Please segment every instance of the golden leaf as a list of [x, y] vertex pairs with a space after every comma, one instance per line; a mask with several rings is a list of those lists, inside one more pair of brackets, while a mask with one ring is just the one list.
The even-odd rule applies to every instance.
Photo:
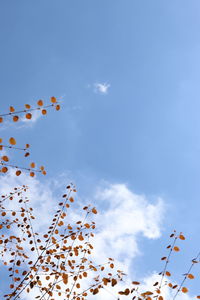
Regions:
[[31, 107], [29, 104], [25, 104], [25, 108], [28, 109], [32, 108]]
[[19, 118], [16, 114], [16, 116], [13, 116], [13, 121], [16, 122], [20, 119]]
[[72, 197], [70, 197], [69, 200], [72, 204], [74, 202], [74, 198]]
[[30, 172], [30, 176], [33, 177], [35, 176], [35, 173], [34, 172]]
[[189, 290], [185, 287], [183, 287], [182, 290], [183, 293], [187, 293], [188, 291]]
[[180, 251], [179, 247], [176, 246], [172, 249], [177, 252]]
[[56, 97], [51, 97], [51, 101], [52, 103], [56, 103], [57, 101]]
[[6, 162], [10, 161], [9, 160], [8, 156], [4, 155], [4, 157], [3, 155], [1, 159]]
[[79, 235], [78, 238], [81, 242], [82, 241], [84, 240], [84, 237], [81, 235]]
[[32, 114], [31, 113], [27, 113], [26, 115], [26, 119], [30, 119], [29, 120], [32, 118]]
[[60, 109], [60, 105], [58, 103], [56, 106], [56, 110], [59, 111]]
[[46, 115], [47, 114], [47, 110], [45, 109], [43, 109], [42, 112], [43, 115]]
[[15, 111], [14, 107], [12, 106], [10, 106], [10, 111], [11, 113]]
[[92, 212], [93, 214], [97, 214], [97, 211], [95, 207], [93, 209], [92, 207]]
[[35, 163], [33, 162], [29, 164], [31, 165], [30, 166], [31, 168], [35, 168]]
[[21, 173], [21, 171], [19, 170], [16, 171], [16, 176], [19, 176]]
[[43, 101], [42, 100], [38, 100], [37, 104], [39, 105], [37, 106], [43, 106]]
[[113, 278], [111, 282], [112, 287], [113, 287], [117, 284], [117, 280]]
[[9, 140], [9, 143], [12, 145], [16, 145], [16, 141], [12, 136]]
[[141, 283], [137, 281], [133, 281], [132, 284], [137, 285], [139, 285]]
[[193, 274], [189, 274], [186, 276], [190, 279], [194, 279], [194, 275]]
[[4, 122], [3, 121], [3, 117], [0, 117], [0, 123]]
[[185, 240], [185, 239], [184, 235], [180, 234], [179, 237], [181, 240]]
[[62, 274], [63, 283], [66, 284], [68, 283], [68, 274]]
[[8, 170], [8, 168], [4, 166], [5, 167], [2, 167], [1, 171], [2, 173], [6, 173]]

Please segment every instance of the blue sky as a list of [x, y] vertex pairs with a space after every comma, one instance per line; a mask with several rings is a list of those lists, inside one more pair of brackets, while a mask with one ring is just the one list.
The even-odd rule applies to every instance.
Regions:
[[[0, 1], [0, 57], [1, 111], [6, 112], [10, 104], [20, 109], [24, 103], [34, 104], [40, 98], [48, 102], [49, 97], [54, 95], [62, 100], [62, 110], [58, 113], [50, 113], [33, 124], [22, 128], [8, 127], [6, 132], [2, 131], [2, 136], [14, 134], [20, 143], [31, 142], [33, 159], [47, 167], [48, 174], [45, 180], [59, 178], [60, 174], [66, 174], [75, 181], [82, 197], [90, 198], [98, 185], [104, 181], [113, 184], [126, 184], [130, 190], [137, 194], [145, 195], [153, 203], [159, 196], [165, 203], [165, 214], [162, 225], [163, 238], [156, 240], [145, 240], [141, 237], [140, 248], [144, 255], [136, 258], [136, 267], [139, 276], [155, 269], [169, 233], [174, 229], [184, 232], [188, 239], [184, 246], [185, 253], [177, 268], [179, 274], [185, 272], [188, 265], [185, 261], [195, 256], [199, 249], [199, 236], [200, 156], [200, 120], [199, 116], [200, 104], [200, 89], [199, 85], [200, 71], [200, 2], [195, 0], [189, 1], [181, 0], [169, 1], [151, 0], [153, 1], [114, 0], [54, 1], [50, 0], [16, 1]], [[110, 85], [106, 93], [102, 93], [94, 86], [99, 83]], [[153, 251], [145, 252], [147, 247]]]

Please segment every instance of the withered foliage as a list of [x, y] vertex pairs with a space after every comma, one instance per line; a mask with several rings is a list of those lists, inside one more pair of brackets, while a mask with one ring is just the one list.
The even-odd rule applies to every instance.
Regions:
[[[54, 215], [51, 223], [46, 232], [42, 234], [34, 231], [33, 223], [35, 219], [32, 208], [29, 205], [29, 200], [26, 195], [27, 187], [16, 188], [8, 195], [2, 196], [0, 207], [1, 219], [0, 225], [1, 233], [0, 237], [1, 257], [4, 267], [9, 271], [10, 288], [8, 294], [4, 295], [4, 299], [18, 299], [26, 293], [30, 293], [37, 299], [57, 299], [58, 297], [62, 299], [87, 299], [88, 294], [95, 295], [106, 286], [114, 286], [123, 278], [123, 274], [120, 270], [115, 271], [114, 263], [111, 257], [103, 265], [96, 265], [92, 258], [92, 239], [94, 236], [95, 222], [91, 220], [91, 215], [97, 213], [96, 207], [87, 206], [83, 207], [83, 219], [71, 224], [68, 220], [69, 211], [74, 202], [74, 193], [77, 191], [73, 185], [68, 185], [66, 194], [62, 195], [62, 202], [58, 203], [58, 208]], [[8, 202], [15, 202], [14, 207], [18, 204], [15, 210]]]
[[[113, 259], [109, 258], [102, 264], [96, 264], [93, 255], [93, 242], [95, 226], [92, 216], [97, 214], [96, 208], [89, 205], [82, 209], [83, 219], [70, 223], [70, 210], [74, 205], [76, 189], [72, 183], [67, 187], [48, 227], [39, 232], [35, 230], [35, 222], [40, 222], [34, 214], [33, 209], [30, 205], [27, 192], [30, 188], [24, 185], [13, 189], [9, 194], [2, 195], [0, 199], [0, 254], [1, 258], [0, 279], [9, 274], [6, 280], [8, 287], [8, 292], [0, 295], [7, 300], [26, 299], [26, 295], [30, 295], [31, 299], [47, 300], [66, 299], [86, 300], [92, 298], [103, 290], [110, 292], [112, 296], [118, 300], [125, 296], [133, 300], [165, 300], [165, 288], [172, 289], [173, 300], [180, 294], [188, 293], [187, 281], [195, 279], [192, 270], [195, 265], [199, 263], [200, 253], [193, 259], [180, 284], [175, 284], [169, 270], [172, 254], [180, 251], [179, 242], [185, 240], [183, 233], [177, 234], [175, 230], [170, 236], [171, 242], [167, 247], [168, 254], [160, 259], [164, 264], [163, 271], [158, 274], [160, 279], [154, 282], [149, 290], [144, 291], [140, 282], [135, 279], [130, 286], [119, 291], [117, 296], [109, 290], [121, 283], [125, 283], [125, 275], [121, 270], [116, 270]], [[1, 175], [5, 175], [10, 169], [14, 167], [16, 176], [20, 176], [23, 171], [28, 171], [31, 177], [34, 177], [36, 172], [46, 175], [45, 166], [36, 167], [36, 162], [30, 162], [28, 167], [19, 166], [9, 160], [8, 150], [22, 151], [25, 158], [30, 157], [30, 145], [26, 144], [22, 147], [18, 147], [15, 137], [9, 137], [7, 144], [0, 137], [0, 151], [6, 150], [6, 154], [1, 156]], [[38, 100], [36, 108], [25, 103], [25, 109], [17, 111], [11, 105], [9, 112], [0, 115], [0, 123], [3, 123], [5, 118], [10, 118], [14, 122], [20, 121], [20, 117], [31, 120], [33, 111], [41, 111], [41, 115], [46, 115], [49, 108], [60, 110], [60, 105], [55, 97], [51, 97], [51, 104], [45, 106], [43, 100]], [[195, 297], [200, 300], [200, 295]]]
[[[5, 118], [9, 118], [15, 123], [20, 121], [20, 119], [24, 118], [27, 120], [32, 120], [32, 113], [36, 111], [40, 111], [42, 115], [46, 115], [49, 108], [55, 108], [56, 111], [60, 110], [60, 105], [55, 97], [51, 97], [50, 102], [52, 104], [44, 105], [43, 99], [37, 101], [37, 106], [33, 107], [29, 104], [25, 104], [25, 108], [21, 110], [16, 111], [14, 107], [10, 106], [8, 113], [0, 114], [0, 125], [3, 124]], [[7, 173], [10, 168], [16, 169], [16, 176], [20, 176], [23, 171], [28, 171], [31, 177], [35, 177], [35, 173], [40, 173], [46, 176], [46, 172], [44, 166], [37, 168], [35, 162], [29, 162], [29, 166], [25, 167], [16, 165], [16, 163], [10, 161], [10, 157], [7, 155], [2, 155], [0, 161], [1, 169], [0, 167], [0, 172], [4, 174]], [[25, 158], [30, 157], [30, 144], [26, 143], [24, 147], [17, 146], [17, 142], [14, 137], [10, 137], [6, 142], [0, 137], [0, 151], [6, 150], [10, 150], [21, 151], [23, 152]]]
[[[114, 262], [112, 258], [108, 258], [107, 262], [100, 265], [95, 263], [92, 258], [92, 249], [93, 251], [92, 239], [94, 236], [95, 222], [90, 217], [98, 213], [95, 207], [87, 206], [83, 207], [83, 211], [84, 215], [82, 220], [78, 220], [72, 224], [69, 223], [69, 211], [74, 202], [76, 190], [72, 183], [66, 187], [66, 193], [62, 195], [62, 200], [59, 204], [50, 224], [44, 232], [36, 232], [34, 228], [35, 222], [41, 222], [36, 220], [33, 209], [29, 204], [29, 199], [27, 195], [28, 187], [24, 186], [15, 189], [8, 194], [1, 196], [0, 203], [0, 247], [1, 263], [0, 274], [1, 278], [8, 272], [8, 292], [1, 297], [7, 300], [24, 298], [26, 294], [31, 295], [31, 298], [47, 300], [62, 299], [75, 299], [80, 300], [88, 299], [88, 295], [93, 296], [98, 294], [105, 287], [114, 287], [117, 283], [123, 279], [123, 273], [119, 270], [115, 270]], [[28, 104], [25, 105], [25, 109], [20, 111], [15, 111], [14, 107], [10, 106], [10, 112], [6, 114], [0, 115], [0, 123], [3, 123], [5, 117], [11, 117], [14, 122], [18, 122], [20, 118], [19, 115], [24, 115], [29, 121], [32, 116], [31, 111], [40, 110], [43, 115], [47, 115], [47, 109], [53, 106], [56, 110], [60, 110], [60, 106], [55, 97], [51, 97], [51, 105], [44, 106], [42, 99], [37, 102], [37, 107], [33, 108]], [[23, 170], [29, 171], [31, 178], [38, 172], [45, 175], [47, 173], [42, 165], [38, 170], [35, 163], [31, 162], [29, 167], [20, 167], [10, 162], [9, 155], [2, 155], [0, 162], [2, 166], [1, 171], [2, 175], [8, 172], [9, 168], [16, 168], [16, 176], [19, 176]], [[24, 156], [29, 157], [29, 143], [23, 148], [17, 147], [15, 138], [11, 137], [8, 144], [3, 143], [3, 139], [0, 139], [0, 149], [15, 150], [19, 150], [24, 151]]]

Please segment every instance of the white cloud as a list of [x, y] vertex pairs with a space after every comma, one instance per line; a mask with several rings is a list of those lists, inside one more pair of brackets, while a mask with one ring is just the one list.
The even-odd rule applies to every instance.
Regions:
[[110, 88], [110, 84], [104, 83], [95, 83], [94, 86], [94, 91], [101, 94], [105, 94], [104, 95], [108, 93], [108, 89]]
[[[134, 272], [131, 267], [136, 256], [141, 254], [138, 239], [142, 234], [144, 238], [151, 239], [157, 239], [161, 234], [161, 228], [164, 216], [165, 206], [163, 199], [159, 198], [153, 203], [143, 195], [138, 195], [133, 192], [124, 184], [104, 184], [96, 190], [96, 192], [91, 203], [95, 202], [99, 212], [96, 217], [97, 232], [93, 241], [94, 251], [92, 257], [98, 263], [102, 263], [107, 261], [107, 257], [114, 257], [116, 268], [122, 270], [127, 274], [129, 279], [135, 279]], [[28, 195], [31, 201], [31, 206], [36, 211], [37, 219], [34, 225], [36, 231], [43, 232], [51, 219], [59, 201], [54, 195], [54, 190], [61, 187], [61, 181], [50, 180], [46, 183], [42, 183], [38, 180], [25, 175], [17, 177], [12, 172], [7, 175], [1, 177], [0, 188], [0, 194], [8, 193], [11, 189], [22, 184], [27, 184], [30, 188]], [[96, 300], [104, 299], [109, 300], [117, 296], [117, 292], [121, 289], [129, 287], [130, 280], [125, 283], [122, 283], [114, 288], [107, 288], [101, 291], [100, 294], [95, 296]], [[156, 281], [160, 281], [160, 277], [151, 270], [149, 270], [150, 275], [143, 278], [141, 288], [141, 292], [148, 290], [152, 290], [152, 284]], [[85, 206], [85, 200], [78, 198], [78, 207], [70, 212], [68, 221], [81, 219], [80, 218], [80, 207]], [[165, 300], [171, 300], [173, 295], [169, 289], [164, 290]], [[188, 300], [192, 299], [188, 295], [180, 294], [176, 300]], [[34, 292], [26, 296], [26, 299], [33, 300], [36, 295]], [[64, 177], [62, 180], [64, 187]]]
[[[160, 237], [165, 208], [164, 202], [161, 198], [157, 198], [153, 203], [145, 195], [138, 195], [133, 192], [124, 184], [104, 184], [97, 189], [93, 199], [88, 202], [92, 203], [95, 202], [99, 212], [95, 219], [97, 227], [97, 231], [93, 241], [94, 251], [92, 257], [98, 263], [102, 263], [107, 261], [107, 257], [114, 257], [116, 268], [122, 270], [128, 274], [128, 278], [135, 280], [134, 272], [132, 268], [134, 259], [137, 255], [141, 255], [138, 237], [143, 237], [149, 239], [155, 239]], [[17, 178], [12, 172], [7, 175], [1, 177], [0, 188], [0, 194], [8, 193], [12, 188], [24, 184], [29, 185], [30, 189], [29, 195], [31, 202], [31, 206], [36, 211], [37, 219], [34, 223], [35, 230], [42, 232], [48, 226], [53, 213], [57, 208], [59, 201], [54, 195], [54, 191], [61, 188], [61, 182], [53, 180], [43, 183], [39, 182], [38, 178], [31, 178], [25, 174]], [[96, 300], [102, 299], [107, 300], [116, 297], [118, 290], [129, 286], [129, 280], [125, 283], [122, 282], [120, 286], [110, 289], [103, 290], [100, 294], [95, 296]], [[158, 281], [158, 275], [152, 272], [155, 270], [149, 270], [149, 276], [143, 278], [142, 282], [141, 291], [152, 290], [152, 283]], [[80, 207], [85, 206], [85, 199], [78, 198], [78, 208], [71, 210], [69, 216], [69, 223], [80, 218]], [[169, 289], [164, 291], [166, 300], [172, 299], [172, 295]], [[188, 300], [193, 299], [188, 296], [181, 294], [177, 299]], [[26, 295], [26, 299], [33, 300], [35, 295]], [[62, 177], [63, 187], [65, 182]]]
[[111, 254], [119, 261], [128, 269], [134, 257], [139, 253], [139, 249], [137, 239], [138, 235], [142, 235], [149, 239], [154, 239], [159, 237], [161, 233], [161, 223], [163, 219], [164, 209], [164, 203], [162, 199], [158, 198], [155, 204], [150, 203], [146, 197], [142, 195], [138, 195], [129, 190], [125, 184], [112, 184], [98, 190], [95, 197], [98, 204], [101, 209], [97, 218], [98, 230], [96, 241], [96, 250], [98, 254], [104, 252], [105, 257]]

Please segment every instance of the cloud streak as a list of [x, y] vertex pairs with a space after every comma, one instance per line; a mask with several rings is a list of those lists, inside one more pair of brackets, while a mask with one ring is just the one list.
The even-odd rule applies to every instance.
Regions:
[[110, 84], [104, 83], [95, 83], [94, 86], [94, 90], [95, 92], [100, 94], [105, 95], [108, 93], [108, 89], [110, 88]]

